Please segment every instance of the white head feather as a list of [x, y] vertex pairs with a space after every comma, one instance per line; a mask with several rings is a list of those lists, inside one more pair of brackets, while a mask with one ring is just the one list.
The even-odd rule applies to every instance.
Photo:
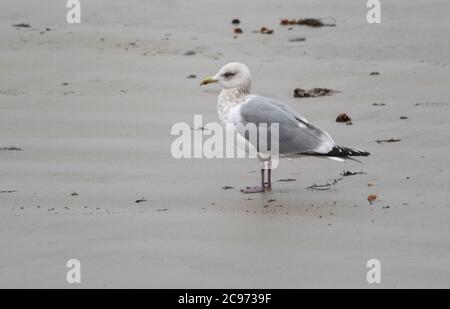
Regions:
[[249, 70], [247, 66], [241, 63], [237, 62], [233, 62], [227, 64], [222, 67], [219, 71], [213, 78], [215, 80], [225, 89], [238, 88], [243, 90], [249, 94], [251, 87], [251, 75]]

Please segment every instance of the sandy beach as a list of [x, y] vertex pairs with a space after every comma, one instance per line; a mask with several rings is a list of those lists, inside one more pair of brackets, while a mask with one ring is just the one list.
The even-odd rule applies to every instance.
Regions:
[[[382, 2], [382, 23], [368, 24], [366, 1], [206, 1], [149, 1], [137, 0], [83, 1], [81, 24], [67, 24], [65, 1], [1, 0], [0, 11], [0, 288], [423, 288], [450, 288], [450, 143], [450, 77], [449, 2], [445, 0]], [[337, 144], [361, 148], [372, 153], [360, 163], [313, 159], [283, 160], [273, 173], [274, 187], [270, 193], [244, 195], [239, 190], [258, 182], [259, 173], [257, 161], [241, 159], [173, 159], [170, 150], [174, 138], [170, 131], [175, 122], [193, 123], [194, 114], [202, 114], [204, 122], [218, 122], [216, 105], [219, 86], [199, 87], [201, 78], [215, 74], [226, 63], [237, 60], [248, 65], [253, 75], [253, 92], [281, 100], [332, 135]], [[281, 26], [281, 18], [320, 18], [337, 24], [333, 27]], [[324, 87], [339, 91], [333, 95], [314, 98], [293, 98], [294, 88]], [[82, 283], [74, 286], [66, 282], [67, 260], [77, 258], [82, 264]], [[382, 284], [369, 284], [366, 279], [368, 259], [380, 260]], [[352, 126], [334, 121], [341, 112], [352, 117]], [[331, 183], [339, 180], [327, 190], [309, 190], [310, 185]], [[234, 35], [231, 20], [238, 17], [243, 33]], [[271, 35], [258, 33], [261, 26], [275, 30]], [[343, 171], [362, 172], [351, 176], [342, 176]], [[377, 195], [377, 201], [368, 203], [368, 195]], [[376, 143], [391, 138], [398, 142]], [[30, 27], [12, 26], [23, 22]]]

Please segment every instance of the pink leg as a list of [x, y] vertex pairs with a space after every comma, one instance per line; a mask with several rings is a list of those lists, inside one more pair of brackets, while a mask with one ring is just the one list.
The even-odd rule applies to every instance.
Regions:
[[264, 169], [261, 169], [261, 186], [247, 187], [246, 189], [242, 189], [241, 192], [248, 194], [249, 193], [260, 193], [265, 192], [266, 187], [265, 186], [264, 173]]
[[268, 181], [266, 185], [266, 190], [270, 190], [269, 191], [272, 189], [271, 180], [271, 170], [269, 167], [268, 172]]

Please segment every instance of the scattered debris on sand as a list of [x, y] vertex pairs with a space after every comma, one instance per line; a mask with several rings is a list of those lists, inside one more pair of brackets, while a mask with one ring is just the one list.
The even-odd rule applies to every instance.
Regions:
[[163, 208], [162, 209], [158, 209], [155, 211], [159, 212], [166, 211], [169, 209], [167, 208]]
[[1, 194], [16, 193], [18, 191], [12, 190], [2, 190], [4, 191], [0, 191], [0, 195]]
[[11, 25], [16, 28], [29, 28], [32, 26], [28, 23], [19, 23]]
[[266, 27], [263, 27], [260, 29], [260, 33], [263, 34], [273, 34], [274, 32], [274, 30], [272, 29], [270, 29]]
[[190, 79], [194, 79], [198, 77], [194, 74], [191, 74], [186, 77], [186, 78]]
[[135, 203], [140, 203], [148, 201], [144, 198], [146, 197], [143, 197], [135, 201]]
[[231, 23], [234, 25], [239, 25], [240, 24], [240, 20], [236, 18], [234, 19], [233, 19]]
[[371, 71], [370, 76], [373, 76], [380, 75], [380, 72], [372, 72]]
[[371, 105], [376, 106], [386, 106], [386, 104], [384, 103], [374, 103]]
[[374, 202], [378, 199], [378, 196], [374, 194], [370, 194], [372, 195], [369, 195], [367, 199], [370, 204], [372, 204]]
[[292, 42], [301, 42], [306, 41], [306, 38], [304, 37], [293, 37], [295, 38], [291, 38], [287, 41]]
[[266, 202], [269, 203], [276, 201], [276, 199], [270, 199]]
[[196, 55], [196, 52], [193, 50], [189, 50], [185, 52], [184, 51], [183, 55], [188, 56], [192, 56]]
[[73, 192], [72, 191], [71, 196], [77, 196], [80, 195], [76, 192]]
[[343, 123], [351, 123], [352, 121], [351, 117], [345, 113], [342, 113], [338, 115], [336, 119], [336, 122]]
[[8, 146], [10, 147], [0, 147], [0, 151], [22, 151], [22, 149], [18, 147], [12, 146]]
[[295, 25], [297, 24], [297, 20], [293, 19], [282, 19], [280, 23], [280, 24], [284, 26], [291, 25]]
[[348, 177], [346, 176], [360, 175], [367, 174], [366, 172], [362, 171], [357, 172], [353, 172], [345, 170], [341, 173], [341, 176]]
[[70, 84], [68, 82], [65, 82], [61, 83], [61, 86], [67, 86]]
[[406, 116], [400, 116], [400, 119], [402, 120], [406, 120], [409, 118]]
[[305, 18], [303, 19], [282, 19], [280, 23], [280, 24], [284, 26], [301, 25], [317, 28], [318, 27], [322, 27], [326, 26], [333, 27], [337, 25], [334, 23], [325, 23], [321, 20], [323, 19], [311, 18]]
[[233, 30], [235, 34], [242, 34], [243, 32], [244, 31], [240, 28], [234, 28], [234, 30]]
[[307, 90], [299, 88], [295, 88], [294, 91], [293, 96], [296, 98], [307, 98], [311, 97], [328, 96], [338, 92], [334, 90], [326, 88], [314, 88]]
[[320, 191], [329, 190], [333, 187], [340, 181], [344, 178], [343, 177], [339, 177], [330, 182], [328, 182], [325, 184], [321, 184], [319, 185], [314, 183], [314, 184], [308, 187], [306, 188], [310, 190], [315, 190]]
[[284, 179], [278, 179], [278, 182], [292, 182], [297, 180], [294, 178], [286, 178]]
[[234, 189], [234, 187], [226, 185], [221, 188], [224, 190]]
[[374, 141], [378, 143], [380, 144], [385, 143], [401, 142], [400, 141], [402, 140], [394, 138], [390, 138], [388, 139], [378, 139]]

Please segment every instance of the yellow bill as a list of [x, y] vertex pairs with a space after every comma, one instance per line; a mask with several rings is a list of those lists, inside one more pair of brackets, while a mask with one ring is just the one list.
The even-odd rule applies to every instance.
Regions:
[[203, 79], [200, 84], [202, 87], [202, 85], [206, 85], [212, 83], [216, 83], [219, 81], [211, 77], [206, 77], [208, 78]]

